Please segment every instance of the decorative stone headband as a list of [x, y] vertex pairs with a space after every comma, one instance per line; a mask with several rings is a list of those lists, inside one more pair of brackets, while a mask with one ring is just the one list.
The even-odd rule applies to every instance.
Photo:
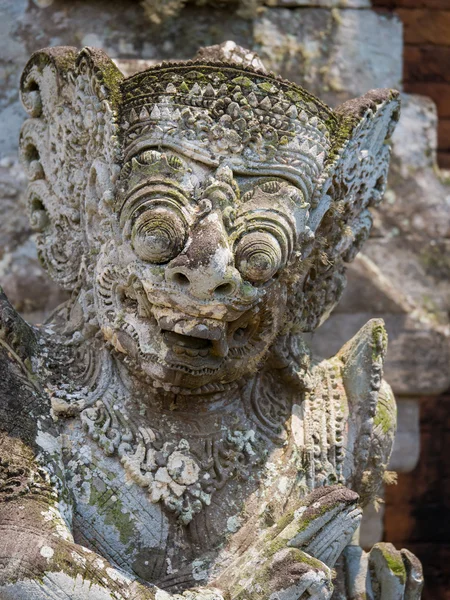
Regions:
[[228, 165], [238, 174], [278, 175], [290, 180], [302, 190], [306, 198], [310, 198], [330, 151], [333, 135], [337, 127], [337, 120], [330, 109], [299, 87], [262, 72], [220, 64], [193, 61], [189, 63], [162, 65], [137, 74], [123, 81], [120, 127], [123, 133], [125, 160], [145, 148], [162, 146], [180, 151], [195, 159], [214, 166], [224, 163]]

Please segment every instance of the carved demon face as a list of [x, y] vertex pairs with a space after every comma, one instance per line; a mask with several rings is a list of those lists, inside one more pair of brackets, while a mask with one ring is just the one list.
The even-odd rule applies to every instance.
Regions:
[[160, 153], [149, 149], [128, 162], [122, 170], [116, 213], [121, 235], [103, 245], [97, 262], [94, 292], [103, 333], [132, 368], [166, 387], [199, 388], [211, 383], [227, 383], [252, 372], [264, 358], [283, 324], [287, 297], [287, 283], [293, 258], [298, 258], [298, 242], [308, 238], [306, 224], [309, 207], [298, 188], [279, 177], [236, 177], [229, 167], [212, 168], [170, 151]]
[[343, 293], [345, 265], [353, 258], [371, 229], [370, 209], [382, 199], [389, 159], [388, 141], [400, 111], [397, 94], [388, 90], [373, 91], [333, 111], [300, 87], [252, 67], [201, 61], [163, 64], [126, 78], [102, 51], [88, 48], [77, 54], [73, 48], [54, 48], [34, 54], [21, 77], [22, 100], [31, 117], [21, 131], [21, 154], [30, 181], [27, 203], [42, 262], [55, 281], [73, 293], [72, 304], [82, 308], [77, 324], [89, 340], [98, 327], [130, 370], [164, 387], [211, 390], [256, 371], [277, 335], [288, 331], [313, 331], [327, 316]]

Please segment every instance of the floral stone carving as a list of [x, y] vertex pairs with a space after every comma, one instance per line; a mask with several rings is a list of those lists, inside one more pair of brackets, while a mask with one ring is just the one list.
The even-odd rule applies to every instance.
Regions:
[[381, 543], [365, 554], [356, 542], [362, 507], [375, 498], [390, 456], [395, 428], [395, 399], [381, 375], [387, 339], [382, 321], [372, 320], [330, 360], [313, 359], [302, 335], [317, 328], [339, 300], [345, 281], [345, 265], [357, 254], [371, 227], [370, 209], [382, 200], [389, 160], [389, 139], [399, 115], [398, 92], [378, 89], [332, 110], [301, 88], [265, 72], [255, 54], [227, 45], [203, 50], [196, 61], [160, 65], [126, 79], [101, 50], [60, 47], [34, 53], [24, 71], [20, 89], [28, 114], [19, 145], [29, 180], [28, 208], [42, 262], [52, 277], [72, 295], [41, 328], [27, 325], [2, 295], [0, 303], [1, 437], [0, 488], [0, 598], [162, 599], [171, 596], [195, 599], [419, 598], [422, 582], [420, 564], [412, 554]]

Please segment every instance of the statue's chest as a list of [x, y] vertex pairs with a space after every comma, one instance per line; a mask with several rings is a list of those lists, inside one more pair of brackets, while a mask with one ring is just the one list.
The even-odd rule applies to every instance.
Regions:
[[[191, 443], [191, 453], [200, 467], [199, 471], [181, 457], [187, 456], [182, 444], [180, 451], [175, 443], [168, 460], [159, 455], [158, 460], [161, 466], [152, 472], [153, 484], [146, 487], [139, 484], [117, 455], [109, 456], [84, 432], [80, 421], [67, 421], [64, 436], [66, 451], [66, 478], [74, 499], [74, 534], [76, 541], [91, 548], [109, 560], [149, 581], [160, 583], [164, 587], [172, 587], [191, 578], [191, 584], [198, 585], [207, 574], [207, 568], [222, 545], [241, 525], [244, 506], [248, 498], [259, 494], [264, 467], [245, 459], [244, 444], [251, 453], [250, 441], [240, 440], [241, 453], [238, 458], [228, 445], [215, 445], [212, 438], [205, 444], [212, 447], [200, 453], [197, 446]], [[180, 499], [184, 507], [195, 509], [189, 522], [182, 522], [188, 512], [180, 510], [176, 503]], [[183, 498], [182, 488], [186, 484], [192, 485], [188, 497]], [[203, 477], [206, 483], [195, 485]], [[231, 468], [237, 462], [239, 469]]]

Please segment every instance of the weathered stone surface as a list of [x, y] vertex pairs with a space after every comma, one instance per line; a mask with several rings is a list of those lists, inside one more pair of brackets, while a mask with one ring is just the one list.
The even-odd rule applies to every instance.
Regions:
[[376, 87], [388, 87], [401, 88], [402, 66], [402, 50], [401, 23], [397, 18], [359, 10], [334, 10], [310, 9], [293, 10], [269, 8], [254, 23], [254, 40], [259, 53], [267, 67], [295, 81], [317, 93], [333, 106], [368, 89]]
[[25, 213], [24, 193], [25, 179], [22, 167], [17, 160], [4, 158], [0, 164], [0, 200], [1, 204], [0, 235], [0, 280], [1, 284], [14, 306], [31, 322], [42, 322], [48, 317], [49, 311], [68, 298], [67, 295], [49, 279], [38, 260], [36, 253], [36, 246], [28, 220]]
[[[434, 133], [428, 104], [419, 104], [410, 112], [408, 98], [404, 109], [412, 116], [400, 122], [397, 148], [399, 153], [412, 149], [407, 159], [415, 165], [412, 171], [402, 155], [401, 192], [397, 192], [394, 182], [386, 199], [386, 216], [376, 220], [376, 234], [390, 239], [377, 248], [377, 240], [371, 240], [367, 251], [385, 278], [381, 293], [372, 286], [373, 295], [365, 292], [369, 274], [359, 270], [350, 275], [351, 285], [355, 285], [355, 293], [345, 296], [351, 311], [355, 310], [356, 299], [362, 292], [371, 309], [367, 316], [380, 315], [382, 306], [397, 319], [405, 302], [420, 308], [417, 312], [413, 309], [414, 326], [407, 320], [402, 322], [415, 333], [402, 335], [404, 341], [399, 388], [405, 394], [418, 393], [413, 388], [418, 380], [427, 382], [423, 388], [435, 391], [448, 385], [448, 380], [441, 374], [448, 368], [445, 327], [448, 308], [447, 263], [448, 239], [440, 237], [448, 223], [445, 213], [445, 200], [448, 188], [438, 180], [433, 162], [434, 147], [427, 142]], [[211, 10], [209, 14], [200, 9], [187, 8], [180, 20], [154, 27], [143, 19], [138, 3], [112, 3], [100, 0], [88, 3], [76, 0], [70, 3], [56, 0], [50, 8], [39, 8], [22, 0], [12, 3], [5, 0], [0, 4], [2, 12], [2, 72], [6, 84], [0, 91], [2, 153], [14, 158], [16, 138], [23, 116], [16, 91], [19, 74], [30, 53], [44, 46], [58, 44], [80, 46], [90, 44], [106, 48], [112, 56], [148, 59], [154, 61], [163, 58], [187, 58], [195, 53], [199, 43], [217, 43], [228, 37], [251, 47], [254, 27], [251, 22], [238, 19], [229, 11]], [[308, 53], [302, 53], [297, 62], [310, 70], [305, 74], [299, 69], [298, 80], [323, 97], [321, 86], [325, 80], [328, 49], [333, 47], [337, 35], [342, 48], [333, 52], [346, 60], [335, 62], [339, 83], [341, 69], [347, 78], [353, 64], [364, 71], [365, 55], [353, 52], [353, 38], [342, 35], [336, 19], [311, 17], [308, 9], [301, 9], [306, 25], [300, 31], [313, 50], [321, 43], [325, 50], [314, 53], [325, 71], [315, 70], [314, 61], [308, 63]], [[17, 278], [9, 279], [11, 285], [3, 278], [17, 306], [39, 312], [32, 317], [39, 321], [53, 303], [47, 304], [46, 297], [56, 292], [56, 288], [36, 294], [32, 286], [25, 285], [17, 286]], [[20, 273], [24, 282], [36, 277], [40, 285], [50, 285], [43, 272], [36, 272], [36, 255], [28, 257], [31, 244], [20, 234], [9, 248], [18, 248], [22, 266]], [[375, 28], [365, 32], [368, 39], [377, 39], [379, 46], [393, 47], [382, 43], [376, 28], [384, 26], [394, 44], [395, 72], [400, 73], [401, 28], [390, 20], [371, 16], [369, 20]], [[427, 348], [435, 344], [443, 351], [436, 354], [438, 368], [430, 361], [413, 361], [414, 373], [408, 384], [407, 358], [414, 343], [420, 343], [421, 339], [417, 332], [422, 326]], [[365, 80], [360, 74], [348, 85], [357, 87], [362, 80], [367, 81], [367, 88], [384, 85], [376, 70], [369, 65], [369, 71], [375, 74], [376, 81]], [[331, 87], [326, 97], [334, 106], [345, 91], [339, 84], [335, 95]], [[411, 224], [415, 219], [421, 226], [414, 229], [414, 236], [421, 227], [429, 238], [411, 239]], [[447, 57], [433, 55], [429, 50], [429, 70], [438, 61], [441, 69]], [[293, 59], [286, 51], [286, 64], [295, 76], [295, 50]], [[286, 48], [291, 41], [294, 49], [298, 41], [292, 27], [285, 43]], [[398, 244], [399, 232], [409, 234], [408, 245]], [[17, 262], [9, 255], [7, 261], [1, 260], [4, 271]], [[323, 27], [321, 32], [307, 25], [310, 20]], [[386, 279], [397, 284], [386, 294]], [[280, 65], [280, 72], [286, 74], [284, 63], [275, 61], [274, 66]], [[10, 202], [8, 209], [16, 217], [16, 206]], [[419, 372], [422, 367], [431, 374], [422, 378]], [[335, 11], [335, 17], [342, 15], [347, 18], [347, 11]], [[395, 219], [388, 220], [390, 207], [395, 212]], [[347, 337], [357, 329], [356, 325], [346, 330]], [[11, 177], [4, 170], [5, 180], [10, 187]], [[402, 0], [406, 6], [421, 0]], [[385, 80], [392, 86], [399, 76]], [[432, 0], [435, 6], [447, 0]], [[423, 306], [431, 319], [423, 317]], [[415, 58], [407, 53], [407, 59], [415, 62]], [[360, 11], [362, 17], [367, 18], [367, 11]], [[417, 128], [416, 119], [425, 125]], [[409, 215], [403, 220], [402, 210]], [[412, 139], [407, 132], [415, 131]], [[7, 244], [12, 239], [9, 230]], [[271, 52], [269, 46], [265, 63]], [[409, 211], [410, 206], [418, 207]]]
[[[395, 400], [382, 375], [387, 336], [381, 320], [369, 321], [332, 359], [313, 362], [302, 336], [326, 318], [342, 294], [345, 269], [370, 233], [370, 212], [383, 198], [389, 160], [389, 140], [399, 116], [398, 91], [374, 90], [333, 110], [304, 89], [266, 73], [256, 55], [229, 42], [199, 52], [199, 61], [152, 67], [127, 79], [101, 49], [47, 48], [31, 56], [21, 78], [22, 101], [29, 115], [21, 130], [20, 155], [29, 181], [25, 201], [42, 263], [54, 280], [71, 295], [44, 327], [29, 328], [0, 292], [0, 372], [6, 384], [0, 389], [0, 443], [7, 460], [0, 460], [0, 522], [7, 519], [1, 547], [0, 593], [17, 600], [82, 596], [90, 600], [135, 597], [158, 600], [162, 591], [179, 600], [179, 591], [196, 600], [251, 597], [257, 600], [318, 595], [331, 600], [333, 568], [359, 526], [363, 506], [374, 500], [385, 475], [396, 427]], [[408, 565], [415, 557], [379, 543], [367, 555], [361, 552], [337, 575], [348, 599], [355, 596], [354, 572], [366, 572], [367, 591], [390, 585], [398, 570], [391, 565], [393, 553], [402, 565], [402, 590], [419, 576]], [[34, 494], [41, 493], [37, 515]], [[20, 522], [20, 535], [10, 524]]]

